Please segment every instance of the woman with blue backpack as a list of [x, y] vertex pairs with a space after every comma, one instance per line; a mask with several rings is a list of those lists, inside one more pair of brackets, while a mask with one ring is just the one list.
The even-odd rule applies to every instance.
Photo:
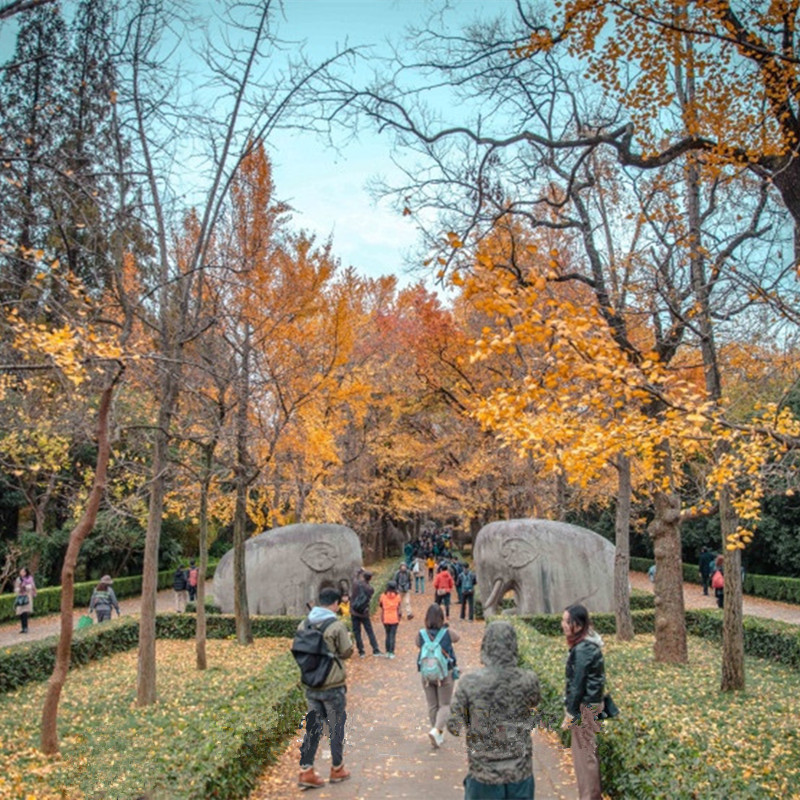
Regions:
[[434, 748], [439, 748], [443, 743], [443, 732], [448, 721], [455, 680], [458, 676], [457, 662], [453, 644], [459, 641], [459, 635], [447, 626], [442, 607], [436, 603], [429, 606], [425, 619], [425, 627], [418, 632], [416, 642], [420, 650], [417, 663], [427, 703], [431, 728], [428, 735]]

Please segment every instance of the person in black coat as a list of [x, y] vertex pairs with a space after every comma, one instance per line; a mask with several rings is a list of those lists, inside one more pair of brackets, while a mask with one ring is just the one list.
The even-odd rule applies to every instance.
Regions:
[[185, 611], [188, 600], [188, 571], [186, 567], [178, 567], [173, 576], [173, 589], [175, 593], [175, 600], [176, 612], [181, 613]]
[[571, 728], [572, 738], [571, 748], [579, 791], [579, 800], [602, 800], [602, 796], [596, 734], [602, 729], [597, 717], [603, 709], [605, 679], [602, 640], [591, 626], [588, 611], [583, 605], [578, 604], [568, 607], [563, 613], [561, 626], [566, 638], [569, 652], [566, 664], [565, 715], [561, 728]]

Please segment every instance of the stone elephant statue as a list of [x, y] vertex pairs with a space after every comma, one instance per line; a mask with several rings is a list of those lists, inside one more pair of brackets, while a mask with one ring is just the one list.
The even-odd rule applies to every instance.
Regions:
[[514, 590], [518, 614], [559, 613], [570, 604], [583, 603], [591, 613], [613, 611], [614, 603], [613, 582], [615, 548], [613, 544], [593, 531], [566, 523], [535, 519], [518, 519], [490, 523], [480, 530], [474, 543], [473, 554], [480, 595], [485, 615], [498, 614], [504, 593]]
[[[361, 543], [354, 531], [345, 526], [333, 524], [303, 524], [291, 525], [267, 531], [247, 540], [245, 547], [245, 564], [249, 613], [263, 615], [304, 615], [307, 611], [307, 603], [316, 604], [320, 589], [329, 587], [349, 591], [355, 573], [362, 564]], [[234, 612], [233, 570], [233, 550], [229, 550], [221, 559], [214, 574], [213, 591], [215, 602], [225, 614]]]

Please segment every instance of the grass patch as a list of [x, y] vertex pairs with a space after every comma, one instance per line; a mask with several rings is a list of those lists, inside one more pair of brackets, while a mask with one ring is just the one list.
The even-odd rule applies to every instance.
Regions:
[[[689, 664], [682, 666], [656, 664], [653, 660], [653, 635], [644, 633], [628, 643], [620, 643], [608, 636], [604, 648], [608, 686], [622, 712], [618, 719], [605, 723], [599, 746], [604, 789], [610, 796], [648, 800], [705, 800], [710, 797], [731, 800], [766, 800], [800, 798], [800, 733], [789, 703], [800, 694], [800, 674], [787, 667], [751, 657], [746, 658], [747, 690], [723, 695], [720, 691], [720, 647], [705, 640], [689, 636]], [[561, 719], [564, 713], [559, 701], [563, 693], [566, 648], [563, 639], [545, 636], [519, 622], [521, 656], [537, 673], [544, 687], [544, 717]]]
[[62, 755], [50, 760], [38, 752], [39, 724], [46, 684], [31, 685], [5, 695], [0, 700], [0, 798], [63, 798], [177, 800], [181, 798], [234, 798], [247, 796], [263, 766], [279, 754], [286, 737], [297, 729], [306, 707], [287, 639], [258, 639], [252, 647], [241, 647], [232, 641], [208, 640], [209, 670], [195, 671], [193, 641], [159, 641], [157, 649], [159, 704], [141, 709], [135, 705], [137, 654], [134, 650], [91, 663], [71, 675], [62, 694], [59, 718]]

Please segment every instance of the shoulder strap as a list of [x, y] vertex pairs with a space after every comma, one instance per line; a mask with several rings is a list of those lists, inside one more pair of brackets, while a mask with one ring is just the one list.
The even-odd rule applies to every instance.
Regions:
[[439, 631], [436, 636], [434, 640], [433, 639], [434, 644], [441, 644], [441, 642], [447, 632], [447, 629], [443, 627]]

